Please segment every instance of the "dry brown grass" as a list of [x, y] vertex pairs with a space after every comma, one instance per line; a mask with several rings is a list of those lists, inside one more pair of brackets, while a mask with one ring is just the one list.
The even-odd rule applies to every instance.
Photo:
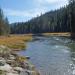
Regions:
[[[17, 50], [24, 49], [26, 46], [26, 42], [32, 40], [32, 34], [26, 34], [28, 35], [24, 34], [26, 35], [22, 34], [24, 35], [16, 35], [4, 36], [0, 36], [0, 45], [4, 45], [9, 47], [10, 48], [15, 50], [16, 48]], [[71, 33], [67, 32], [65, 33], [44, 33], [41, 35], [49, 36], [47, 35], [54, 36], [71, 36]]]
[[4, 45], [9, 47], [13, 49], [20, 49], [26, 47], [26, 42], [32, 39], [32, 36], [30, 35], [12, 35], [8, 36], [7, 37], [5, 36], [1, 36], [0, 39], [0, 45]]
[[57, 33], [58, 32], [54, 33], [43, 33], [43, 35], [47, 35], [56, 36], [71, 36], [71, 33], [69, 32], [61, 32]]

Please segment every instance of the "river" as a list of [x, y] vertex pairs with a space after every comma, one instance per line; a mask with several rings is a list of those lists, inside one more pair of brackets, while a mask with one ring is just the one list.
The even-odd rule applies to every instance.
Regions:
[[27, 47], [25, 51], [20, 51], [19, 54], [25, 56], [30, 56], [30, 62], [32, 62], [40, 72], [41, 75], [75, 75], [75, 56], [74, 47], [73, 47], [75, 44], [75, 42], [68, 38], [62, 37], [49, 37], [51, 36], [47, 37], [42, 37], [37, 36], [33, 37], [33, 40], [27, 43]]

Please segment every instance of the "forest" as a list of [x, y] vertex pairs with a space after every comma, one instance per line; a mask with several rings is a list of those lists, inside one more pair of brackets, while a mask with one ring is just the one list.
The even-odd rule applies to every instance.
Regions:
[[0, 35], [8, 35], [10, 32], [10, 27], [7, 17], [4, 17], [4, 15], [2, 9], [0, 9]]
[[38, 17], [33, 18], [30, 20], [26, 22], [20, 22], [9, 24], [8, 19], [5, 17], [4, 17], [2, 9], [0, 9], [0, 35], [10, 34], [8, 33], [13, 34], [20, 34], [35, 33], [33, 34], [38, 33], [53, 32], [70, 32], [74, 33], [75, 31], [74, 27], [75, 29], [75, 0], [69, 0], [69, 4], [59, 9], [54, 10], [44, 13], [46, 14], [41, 14], [41, 16], [36, 16]]

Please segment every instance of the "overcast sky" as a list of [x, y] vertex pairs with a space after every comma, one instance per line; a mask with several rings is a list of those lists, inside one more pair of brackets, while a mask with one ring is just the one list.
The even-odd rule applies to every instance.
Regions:
[[19, 22], [25, 21], [24, 22], [29, 20], [34, 17], [36, 17], [36, 16], [41, 14], [42, 12], [42, 14], [51, 10], [57, 9], [69, 3], [68, 2], [67, 0], [0, 0], [0, 6], [3, 10], [5, 16], [7, 16], [10, 23], [16, 22], [20, 21]]

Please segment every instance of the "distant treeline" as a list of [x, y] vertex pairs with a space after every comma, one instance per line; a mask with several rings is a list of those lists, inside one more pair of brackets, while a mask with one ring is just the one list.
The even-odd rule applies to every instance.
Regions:
[[[11, 32], [9, 33], [16, 34], [33, 33], [37, 33], [52, 32], [75, 32], [75, 0], [69, 0], [69, 4], [59, 9], [48, 12], [44, 14], [41, 14], [41, 16], [37, 16], [37, 17], [30, 20], [26, 22], [23, 22], [13, 23], [9, 26], [12, 26], [10, 28]], [[8, 21], [4, 19], [3, 20], [5, 24], [6, 25], [2, 24], [2, 26], [4, 26], [8, 25], [7, 29], [8, 29], [9, 32], [9, 28]]]
[[36, 33], [51, 32], [70, 32], [71, 31], [70, 24], [70, 18], [69, 7], [67, 6], [68, 7], [64, 7], [54, 11], [49, 11], [51, 12], [45, 13], [45, 14], [38, 17], [34, 18], [27, 22], [17, 23], [12, 24], [12, 33], [19, 33], [17, 34], [22, 33]]

